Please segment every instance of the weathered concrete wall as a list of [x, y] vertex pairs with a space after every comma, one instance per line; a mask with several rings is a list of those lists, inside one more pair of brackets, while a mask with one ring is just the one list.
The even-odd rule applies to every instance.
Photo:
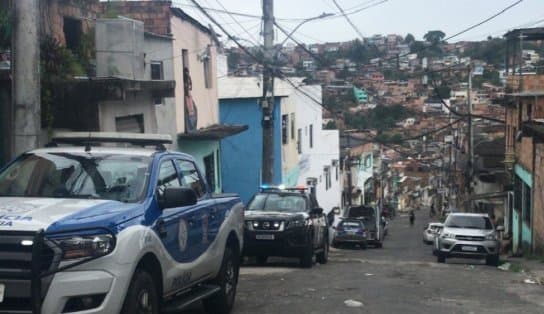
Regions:
[[124, 19], [98, 19], [96, 22], [96, 73], [97, 77], [109, 77], [113, 76], [140, 80], [144, 79], [144, 26], [142, 22], [134, 20]]
[[158, 129], [154, 106], [151, 103], [151, 94], [148, 92], [140, 92], [138, 93], [127, 93], [126, 101], [113, 101], [103, 102], [99, 104], [100, 126], [100, 131], [107, 132], [116, 132], [116, 118], [120, 117], [143, 114], [144, 120], [144, 133], [157, 133]]
[[536, 145], [535, 152], [536, 150], [535, 169], [533, 177], [533, 209], [532, 213], [533, 225], [533, 248], [536, 254], [544, 254], [544, 144], [541, 143]]

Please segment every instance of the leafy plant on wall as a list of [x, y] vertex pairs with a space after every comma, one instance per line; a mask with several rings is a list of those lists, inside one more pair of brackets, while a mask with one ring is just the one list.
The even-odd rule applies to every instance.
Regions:
[[48, 135], [51, 136], [54, 121], [53, 106], [56, 101], [60, 98], [59, 94], [62, 90], [58, 87], [60, 83], [67, 81], [72, 80], [74, 76], [83, 76], [88, 74], [88, 66], [90, 63], [87, 53], [83, 53], [78, 51], [77, 55], [73, 53], [53, 37], [47, 36], [42, 40], [40, 47], [41, 59], [41, 99], [43, 111], [42, 123], [48, 130]]
[[11, 37], [13, 25], [13, 21], [11, 12], [6, 8], [0, 8], [0, 50], [5, 50], [11, 46]]

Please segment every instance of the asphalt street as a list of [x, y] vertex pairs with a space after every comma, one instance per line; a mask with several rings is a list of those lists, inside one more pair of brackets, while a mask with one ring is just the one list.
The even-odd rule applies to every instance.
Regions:
[[[331, 251], [329, 263], [325, 265], [315, 264], [312, 269], [299, 269], [297, 260], [275, 259], [265, 266], [247, 265], [242, 266], [234, 314], [257, 313], [453, 313], [544, 313], [544, 286], [524, 283], [529, 274], [504, 271], [485, 265], [484, 261], [455, 259], [448, 260], [446, 264], [437, 264], [430, 247], [422, 242], [422, 234], [425, 223], [429, 221], [427, 212], [418, 212], [414, 227], [409, 225], [408, 217], [399, 216], [390, 222], [389, 234], [382, 249], [370, 248], [366, 250], [355, 248], [335, 249]], [[186, 313], [197, 314], [203, 313], [198, 306]], [[347, 300], [357, 301], [354, 308], [345, 304]]]

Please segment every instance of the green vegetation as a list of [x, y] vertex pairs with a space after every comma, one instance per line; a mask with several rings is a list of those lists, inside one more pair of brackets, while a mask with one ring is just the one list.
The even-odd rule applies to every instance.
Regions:
[[379, 132], [385, 131], [395, 127], [396, 123], [405, 119], [413, 115], [413, 113], [408, 109], [401, 105], [394, 105], [390, 106], [379, 106], [364, 113], [345, 113], [344, 117], [347, 128], [366, 129], [375, 129]]
[[11, 45], [11, 37], [13, 25], [12, 16], [9, 10], [5, 8], [1, 8], [3, 9], [0, 9], [0, 50], [3, 50], [10, 47]]
[[358, 64], [368, 64], [372, 58], [382, 57], [383, 53], [379, 51], [375, 45], [369, 45], [363, 44], [358, 38], [352, 42], [351, 48], [346, 52], [344, 56], [357, 63]]
[[328, 130], [334, 130], [338, 129], [338, 128], [335, 121], [333, 120], [334, 121], [329, 121], [324, 127], [323, 129]]

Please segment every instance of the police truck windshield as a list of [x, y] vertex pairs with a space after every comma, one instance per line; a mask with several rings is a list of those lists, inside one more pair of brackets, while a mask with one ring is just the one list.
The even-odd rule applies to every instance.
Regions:
[[299, 195], [283, 194], [264, 193], [262, 194], [258, 194], [249, 202], [248, 210], [255, 211], [269, 211], [292, 212], [301, 212], [306, 211], [306, 202], [305, 198]]
[[143, 198], [148, 176], [151, 158], [143, 156], [131, 156], [119, 154], [92, 154], [64, 153], [39, 153], [23, 155], [0, 173], [0, 196], [27, 197], [71, 198], [115, 200], [125, 202], [138, 202]]

